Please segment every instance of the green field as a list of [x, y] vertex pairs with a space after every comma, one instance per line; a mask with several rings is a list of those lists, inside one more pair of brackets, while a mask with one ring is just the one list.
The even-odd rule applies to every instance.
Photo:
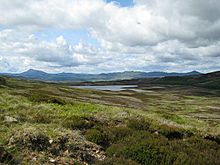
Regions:
[[193, 164], [216, 165], [220, 164], [220, 103], [219, 90], [188, 86], [164, 85], [146, 85], [139, 88], [140, 91], [135, 91], [129, 90], [117, 92], [107, 91], [101, 91], [71, 88], [62, 84], [45, 83], [34, 81], [21, 80], [9, 78], [0, 78], [0, 164], [86, 164], [109, 165], [122, 165], [126, 164], [131, 165], [142, 164], [151, 165], [168, 165], [172, 164], [179, 165]]

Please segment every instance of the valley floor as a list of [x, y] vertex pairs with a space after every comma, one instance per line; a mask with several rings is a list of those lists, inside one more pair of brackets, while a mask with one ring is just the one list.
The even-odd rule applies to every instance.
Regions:
[[219, 91], [215, 90], [194, 87], [174, 86], [154, 86], [156, 85], [141, 87], [136, 90], [114, 91], [101, 91], [72, 88], [61, 84], [54, 84], [5, 78], [6, 82], [0, 84], [0, 164], [86, 164], [109, 165], [123, 165], [150, 164], [154, 165], [161, 164], [176, 164], [180, 165], [191, 164], [220, 164], [220, 102]]

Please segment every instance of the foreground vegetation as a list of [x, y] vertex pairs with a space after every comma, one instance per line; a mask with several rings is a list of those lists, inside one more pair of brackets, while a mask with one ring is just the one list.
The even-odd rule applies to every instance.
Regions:
[[194, 88], [175, 86], [146, 86], [141, 88], [139, 92], [130, 90], [118, 92], [75, 89], [58, 84], [53, 84], [31, 81], [26, 81], [8, 78], [0, 78], [0, 163], [5, 164], [86, 164], [109, 165], [136, 165], [140, 164], [165, 165], [175, 164], [178, 165], [193, 164], [216, 165], [220, 164], [220, 99], [217, 90], [210, 90], [199, 88]]

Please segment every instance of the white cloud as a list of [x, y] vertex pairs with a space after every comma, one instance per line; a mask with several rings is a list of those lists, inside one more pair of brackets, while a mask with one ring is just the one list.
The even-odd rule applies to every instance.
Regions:
[[[16, 67], [20, 70], [36, 66], [46, 69], [54, 67], [55, 71], [59, 70], [86, 71], [97, 72], [119, 70], [126, 70], [139, 69], [137, 70], [164, 68], [164, 70], [181, 70], [180, 64], [185, 70], [194, 69], [198, 69], [202, 71], [212, 70], [220, 67], [219, 65], [220, 61], [219, 49], [220, 43], [220, 12], [219, 8], [220, 4], [220, 0], [187, 0], [183, 1], [171, 0], [134, 0], [135, 4], [133, 7], [125, 8], [119, 6], [113, 3], [107, 3], [102, 0], [25, 0], [0, 0], [0, 26], [5, 27], [0, 32], [0, 49], [1, 65], [10, 68], [13, 64], [11, 59], [21, 58], [25, 59], [26, 63]], [[95, 45], [80, 42], [75, 45], [70, 45], [63, 36], [58, 36], [54, 41], [40, 41], [33, 33], [46, 28], [57, 28], [62, 30], [83, 28], [88, 30], [101, 44], [100, 48]]]
[[[12, 64], [10, 58], [18, 59], [23, 58], [27, 60], [22, 60], [15, 65], [20, 70], [24, 69], [24, 68], [33, 66], [36, 64], [42, 65], [38, 63], [41, 62], [44, 66], [65, 67], [75, 67], [81, 65], [87, 65], [96, 64], [102, 61], [98, 60], [103, 58], [101, 53], [97, 48], [81, 43], [75, 46], [69, 45], [62, 35], [55, 39], [55, 41], [49, 42], [37, 40], [34, 36], [23, 33], [23, 37], [20, 41], [16, 39], [21, 35], [17, 30], [17, 34], [14, 30], [8, 29], [0, 32], [0, 55], [1, 59], [7, 59], [9, 63], [5, 63], [5, 66], [9, 67], [13, 66], [14, 62]], [[34, 65], [30, 63], [33, 61]]]

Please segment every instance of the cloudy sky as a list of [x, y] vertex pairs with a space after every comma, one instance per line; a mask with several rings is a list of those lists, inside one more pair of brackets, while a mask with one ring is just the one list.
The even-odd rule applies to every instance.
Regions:
[[49, 72], [64, 72], [93, 73], [123, 71], [127, 70], [152, 71], [185, 72], [195, 70], [206, 72], [220, 70], [220, 0], [214, 0], [120, 0], [116, 1], [108, 0], [0, 0], [0, 72], [21, 72], [31, 68], [42, 70]]

